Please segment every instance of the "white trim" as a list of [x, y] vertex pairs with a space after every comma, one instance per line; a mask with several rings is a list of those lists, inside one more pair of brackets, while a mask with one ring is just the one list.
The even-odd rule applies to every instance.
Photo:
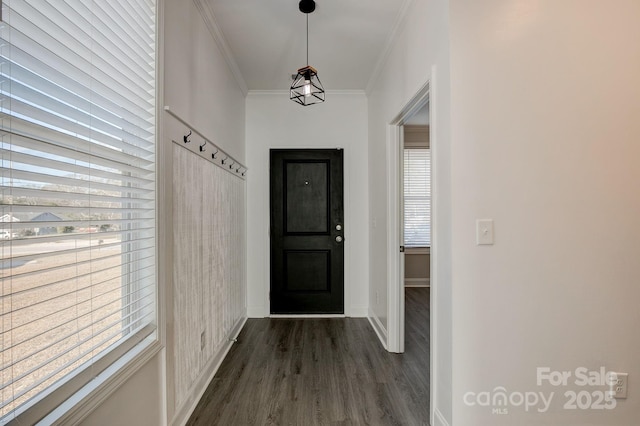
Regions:
[[382, 324], [377, 316], [371, 311], [367, 318], [379, 339], [384, 348], [388, 350], [387, 341], [387, 331]]
[[[156, 58], [157, 62], [156, 71], [156, 88], [157, 92], [156, 105], [156, 174], [156, 219], [157, 229], [169, 229], [168, 225], [173, 223], [173, 211], [172, 204], [167, 201], [173, 198], [173, 169], [171, 156], [172, 150], [165, 142], [165, 116], [163, 110], [165, 95], [165, 0], [157, 0], [157, 35]], [[173, 300], [173, 295], [168, 296], [168, 289], [173, 287], [172, 281], [173, 273], [173, 262], [167, 260], [173, 258], [173, 232], [156, 232], [156, 274], [157, 280], [156, 297], [157, 327], [158, 339], [163, 349], [157, 356], [160, 358], [159, 369], [160, 394], [159, 413], [161, 425], [167, 425], [168, 401], [169, 396], [166, 360], [167, 327], [169, 312], [171, 312], [171, 325], [173, 321], [173, 309], [167, 309], [167, 300]], [[165, 164], [169, 164], [171, 173], [157, 173], [158, 170], [166, 171]], [[158, 190], [163, 187], [163, 191]]]
[[[439, 233], [437, 217], [438, 208], [437, 171], [437, 153], [439, 146], [437, 139], [437, 131], [438, 127], [437, 118], [437, 70], [435, 64], [431, 69], [429, 96], [430, 145], [432, 162], [431, 167], [431, 186], [432, 190], [431, 205], [431, 232], [430, 265], [430, 368], [430, 405], [432, 412], [431, 423], [435, 425], [437, 415], [444, 420], [437, 407], [438, 397], [437, 379], [438, 373], [436, 369], [438, 354], [435, 348], [439, 346], [438, 332], [438, 306], [435, 302], [437, 298], [438, 286], [438, 261], [437, 263]], [[448, 426], [445, 420], [442, 424]], [[431, 287], [431, 279], [434, 283]]]
[[[260, 206], [266, 206], [267, 214], [261, 214], [264, 228], [266, 231], [266, 237], [263, 241], [264, 247], [262, 259], [264, 274], [262, 278], [263, 288], [263, 313], [257, 317], [268, 317], [271, 313], [270, 297], [271, 285], [271, 266], [270, 262], [271, 250], [271, 224], [270, 189], [270, 184], [267, 185], [268, 190], [261, 194], [265, 199], [266, 203]], [[270, 162], [270, 151], [272, 148], [266, 146], [266, 160], [268, 165]], [[270, 165], [267, 169], [267, 175], [266, 179], [270, 179]], [[248, 191], [248, 184], [247, 186], [247, 193]]]
[[[352, 312], [350, 291], [353, 285], [351, 279], [352, 273], [351, 262], [350, 260], [353, 247], [351, 244], [351, 220], [350, 190], [351, 186], [350, 169], [348, 163], [350, 149], [339, 146], [335, 147], [321, 146], [310, 147], [272, 146], [267, 148], [267, 161], [270, 161], [271, 150], [311, 150], [318, 149], [327, 150], [338, 149], [343, 151], [343, 191], [344, 245], [343, 280], [343, 306], [344, 314], [338, 314], [344, 317], [355, 316]], [[255, 306], [249, 307], [250, 313], [256, 315], [248, 315], [255, 318], [270, 317], [274, 317], [271, 313], [270, 293], [271, 289], [271, 272], [270, 255], [271, 251], [270, 230], [271, 211], [269, 206], [268, 208], [269, 214], [264, 215], [265, 225], [267, 232], [266, 246], [267, 244], [266, 254], [263, 258], [267, 279], [264, 280], [264, 287], [265, 291], [264, 300], [265, 303], [263, 307]], [[305, 314], [294, 316], [303, 318]], [[263, 91], [268, 92], [273, 95], [273, 91]], [[261, 312], [258, 311], [262, 308]]]
[[[404, 205], [405, 201], [404, 192], [404, 180], [405, 176], [404, 157], [405, 130], [404, 125], [397, 127], [398, 133], [397, 132], [398, 139], [396, 148], [397, 158], [397, 183], [401, 183], [397, 188], [397, 193], [396, 198], [398, 201], [396, 229], [398, 234], [398, 244], [404, 246], [405, 236]], [[396, 303], [398, 314], [396, 326], [397, 334], [397, 353], [404, 353], [405, 349], [405, 289], [403, 280], [405, 276], [405, 252], [398, 250], [397, 256], [398, 262], [397, 278], [398, 284], [402, 288], [396, 292], [397, 301]]]
[[[421, 109], [429, 100], [430, 84], [428, 79], [419, 89], [416, 93], [405, 105], [397, 116], [389, 123], [394, 126], [402, 126], [406, 120]], [[431, 112], [431, 104], [429, 109]], [[431, 127], [429, 132], [432, 132]]]
[[[164, 386], [163, 394], [164, 400], [162, 404], [164, 424], [168, 424], [168, 420], [174, 416], [176, 404], [176, 382], [175, 371], [176, 365], [175, 343], [176, 339], [174, 326], [174, 232], [163, 232], [158, 234], [159, 256], [158, 261], [159, 283], [162, 283], [164, 318], [161, 324], [164, 331], [164, 342], [166, 350], [164, 352], [164, 362], [161, 369], [163, 378]], [[160, 126], [162, 135], [157, 166], [157, 170], [163, 170], [158, 175], [159, 188], [164, 188], [158, 192], [158, 220], [160, 229], [168, 230], [174, 222], [173, 213], [173, 203], [174, 193], [173, 186], [174, 171], [173, 148], [167, 127], [172, 126], [174, 121], [170, 121], [162, 103], [159, 108]], [[165, 85], [164, 79], [161, 84]]]
[[400, 333], [398, 328], [402, 322], [400, 311], [400, 300], [397, 283], [401, 274], [403, 255], [399, 248], [403, 243], [401, 239], [400, 224], [401, 218], [399, 213], [400, 181], [400, 147], [402, 139], [402, 126], [387, 125], [387, 134], [386, 157], [388, 162], [387, 187], [388, 198], [395, 201], [387, 203], [387, 253], [388, 257], [387, 266], [387, 311], [387, 351], [401, 353], [400, 342]]
[[208, 363], [206, 364], [199, 377], [189, 391], [190, 396], [186, 398], [181, 407], [178, 407], [170, 425], [185, 425], [201, 399], [208, 386], [212, 381], [221, 364], [224, 360], [246, 322], [247, 318], [245, 317], [239, 319], [233, 327], [225, 344], [215, 356], [211, 357]]
[[343, 153], [342, 163], [343, 185], [343, 231], [344, 237], [343, 276], [343, 313], [347, 316], [351, 316], [351, 291], [353, 287], [352, 273], [354, 272], [351, 266], [352, 251], [357, 249], [353, 243], [352, 234], [351, 207], [351, 170], [348, 166], [350, 158], [350, 150], [345, 148], [340, 147]]
[[[244, 174], [248, 172], [248, 168], [229, 154], [217, 144], [210, 140], [168, 106], [164, 106], [164, 110], [182, 125], [186, 127], [181, 130], [185, 133], [176, 132], [177, 126], [171, 126], [172, 134], [167, 136], [173, 143], [186, 149], [199, 156], [205, 160], [221, 168], [227, 172], [243, 180], [247, 180]], [[184, 142], [186, 136], [190, 137], [189, 143]], [[215, 159], [212, 154], [216, 154]], [[209, 145], [213, 145], [212, 149]]]
[[218, 24], [209, 2], [201, 0], [192, 0], [199, 11], [204, 20], [207, 27], [213, 38], [220, 50], [230, 71], [244, 96], [246, 96], [248, 92], [248, 87], [242, 75], [224, 35]]
[[[401, 193], [402, 183], [400, 179], [400, 152], [402, 141], [401, 131], [405, 120], [418, 111], [430, 100], [430, 81], [428, 80], [405, 105], [395, 118], [388, 124], [387, 141], [387, 181], [388, 197], [387, 201], [388, 213], [387, 234], [388, 274], [387, 278], [388, 286], [388, 351], [402, 353], [404, 349], [404, 276], [399, 275], [402, 271], [403, 253], [399, 252], [399, 246], [403, 244], [400, 240], [400, 223]], [[434, 128], [430, 126], [430, 133]]]
[[296, 319], [317, 318], [346, 318], [346, 315], [342, 314], [271, 314], [268, 318], [277, 319]]
[[365, 91], [368, 95], [372, 91], [379, 78], [383, 68], [387, 62], [395, 41], [401, 29], [403, 29], [405, 20], [408, 15], [408, 11], [414, 0], [405, 0], [396, 16], [391, 32], [385, 43], [385, 45], [380, 54], [365, 88]]
[[368, 315], [368, 307], [363, 307], [361, 306], [357, 307], [353, 307], [353, 306], [348, 309], [346, 314], [324, 315], [295, 315], [287, 316], [289, 315], [265, 314], [265, 306], [253, 306], [247, 308], [247, 314], [248, 318], [268, 318], [291, 317], [299, 318], [304, 317], [337, 317], [366, 318]]
[[388, 124], [387, 129], [386, 157], [387, 161], [387, 192], [388, 196], [387, 209], [387, 284], [387, 350], [391, 352], [402, 353], [401, 345], [404, 339], [400, 339], [401, 308], [400, 286], [404, 292], [404, 287], [399, 285], [400, 272], [401, 267], [400, 263], [402, 254], [399, 248], [402, 244], [400, 240], [399, 214], [400, 170], [399, 144], [401, 143], [401, 126], [394, 124]]
[[440, 412], [437, 408], [432, 412], [434, 413], [432, 422], [430, 423], [434, 426], [449, 426], [449, 424], [445, 418]]

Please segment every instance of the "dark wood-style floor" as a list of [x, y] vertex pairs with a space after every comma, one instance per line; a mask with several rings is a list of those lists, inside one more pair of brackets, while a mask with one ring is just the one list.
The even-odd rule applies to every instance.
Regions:
[[233, 426], [268, 425], [428, 425], [429, 401], [429, 288], [408, 288], [406, 292], [406, 341], [404, 354], [392, 354], [384, 350], [367, 319], [358, 318], [334, 319], [249, 319], [193, 413], [187, 425], [220, 425]]

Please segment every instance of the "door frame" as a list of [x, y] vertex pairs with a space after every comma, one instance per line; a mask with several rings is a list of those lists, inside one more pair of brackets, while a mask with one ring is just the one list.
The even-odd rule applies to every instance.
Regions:
[[405, 121], [428, 102], [429, 106], [429, 135], [431, 155], [431, 233], [430, 266], [430, 366], [430, 417], [433, 425], [433, 415], [436, 404], [436, 394], [435, 389], [437, 371], [435, 369], [437, 353], [435, 349], [437, 342], [437, 307], [435, 303], [438, 286], [437, 258], [438, 254], [438, 229], [436, 220], [438, 208], [436, 186], [437, 156], [438, 143], [437, 139], [436, 78], [436, 69], [433, 65], [430, 77], [389, 123], [387, 127], [387, 204], [388, 208], [387, 247], [388, 316], [387, 337], [387, 351], [399, 353], [404, 352], [405, 326], [404, 253], [400, 252], [399, 246], [403, 245], [401, 228], [402, 220], [401, 212], [403, 189], [404, 184], [401, 179], [403, 138], [403, 126]]
[[[269, 230], [269, 316], [274, 318], [301, 317], [345, 317], [346, 310], [345, 289], [346, 234], [345, 215], [345, 152], [343, 148], [269, 148]], [[326, 163], [327, 169], [328, 205], [332, 213], [335, 207], [339, 207], [339, 223], [342, 227], [341, 233], [342, 243], [331, 249], [331, 260], [329, 268], [331, 272], [329, 279], [331, 283], [330, 298], [334, 304], [334, 297], [341, 297], [342, 307], [341, 312], [305, 312], [275, 313], [271, 298], [274, 288], [273, 268], [274, 264], [274, 237], [273, 232], [280, 218], [284, 220], [287, 216], [286, 202], [288, 193], [284, 188], [280, 197], [276, 203], [281, 214], [277, 214], [274, 221], [274, 188], [280, 187], [274, 176], [280, 176], [280, 184], [287, 186], [287, 174], [280, 166], [285, 167], [289, 162], [300, 163]], [[334, 225], [328, 223], [336, 217], [328, 211], [327, 216], [328, 229], [326, 234], [319, 232], [310, 234], [317, 239], [325, 235], [333, 242]], [[306, 232], [290, 234], [286, 230], [286, 225], [281, 225], [280, 232], [276, 233], [284, 240], [288, 234], [288, 238], [303, 237]], [[334, 255], [339, 246], [341, 252], [341, 268], [333, 268], [333, 261], [337, 260]], [[334, 287], [340, 287], [340, 280], [342, 291], [334, 291]], [[287, 252], [283, 246], [279, 251]], [[334, 276], [332, 272], [340, 272], [341, 272]], [[274, 160], [278, 167], [274, 168]]]
[[[404, 353], [405, 318], [404, 253], [399, 251], [403, 243], [403, 234], [402, 230], [403, 218], [403, 191], [402, 168], [404, 141], [403, 133], [405, 121], [430, 101], [430, 81], [427, 81], [404, 107], [388, 126], [387, 160], [388, 164], [388, 211], [389, 225], [387, 229], [388, 255], [388, 280], [389, 284], [388, 305], [388, 339], [387, 344], [389, 352]], [[431, 129], [431, 119], [432, 109], [430, 104], [429, 112], [430, 116], [430, 138], [433, 133]], [[435, 285], [432, 279], [431, 286]]]
[[272, 314], [270, 307], [271, 271], [270, 250], [271, 243], [270, 220], [270, 197], [268, 184], [264, 195], [268, 214], [263, 217], [263, 226], [266, 231], [266, 238], [263, 242], [266, 255], [262, 259], [263, 267], [267, 278], [263, 282], [263, 306], [260, 314], [252, 317], [277, 318], [343, 318], [353, 316], [362, 316], [359, 311], [354, 311], [351, 305], [350, 289], [351, 285], [351, 241], [352, 237], [351, 226], [351, 203], [350, 191], [351, 187], [349, 167], [351, 159], [350, 148], [342, 145], [329, 146], [322, 144], [311, 144], [307, 145], [301, 144], [278, 144], [271, 146], [266, 146], [263, 152], [266, 161], [267, 181], [269, 177], [270, 155], [271, 150], [328, 150], [339, 149], [343, 151], [343, 179], [344, 249], [344, 283], [343, 290], [344, 314]]

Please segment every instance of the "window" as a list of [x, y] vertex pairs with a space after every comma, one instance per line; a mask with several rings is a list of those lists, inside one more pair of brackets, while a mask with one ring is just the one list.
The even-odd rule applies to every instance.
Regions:
[[430, 174], [430, 148], [406, 148], [404, 151], [404, 243], [406, 247], [430, 247], [431, 243], [430, 210], [431, 195]]
[[137, 344], [154, 335], [156, 319], [155, 234], [156, 17], [154, 0], [80, 1], [4, 0], [0, 25], [0, 209], [0, 325], [0, 425], [30, 410], [64, 400]]

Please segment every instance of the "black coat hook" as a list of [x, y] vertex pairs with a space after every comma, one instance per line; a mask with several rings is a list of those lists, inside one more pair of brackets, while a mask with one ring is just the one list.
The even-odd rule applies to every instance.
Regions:
[[220, 150], [216, 150], [216, 152], [214, 153], [212, 153], [212, 159], [216, 159], [216, 156], [219, 151]]
[[184, 143], [187, 143], [192, 142], [188, 139], [191, 135], [192, 133], [191, 129], [188, 134], [184, 136], [183, 135], [183, 139]]
[[223, 159], [221, 163], [224, 165], [226, 162], [226, 160], [230, 157], [225, 157], [227, 158]]
[[235, 160], [234, 162], [232, 162], [229, 166], [230, 169], [232, 169], [234, 164], [235, 164]]
[[204, 152], [206, 150], [205, 148], [207, 143], [205, 140], [204, 142], [201, 146], [200, 144], [199, 147], [200, 152]]

